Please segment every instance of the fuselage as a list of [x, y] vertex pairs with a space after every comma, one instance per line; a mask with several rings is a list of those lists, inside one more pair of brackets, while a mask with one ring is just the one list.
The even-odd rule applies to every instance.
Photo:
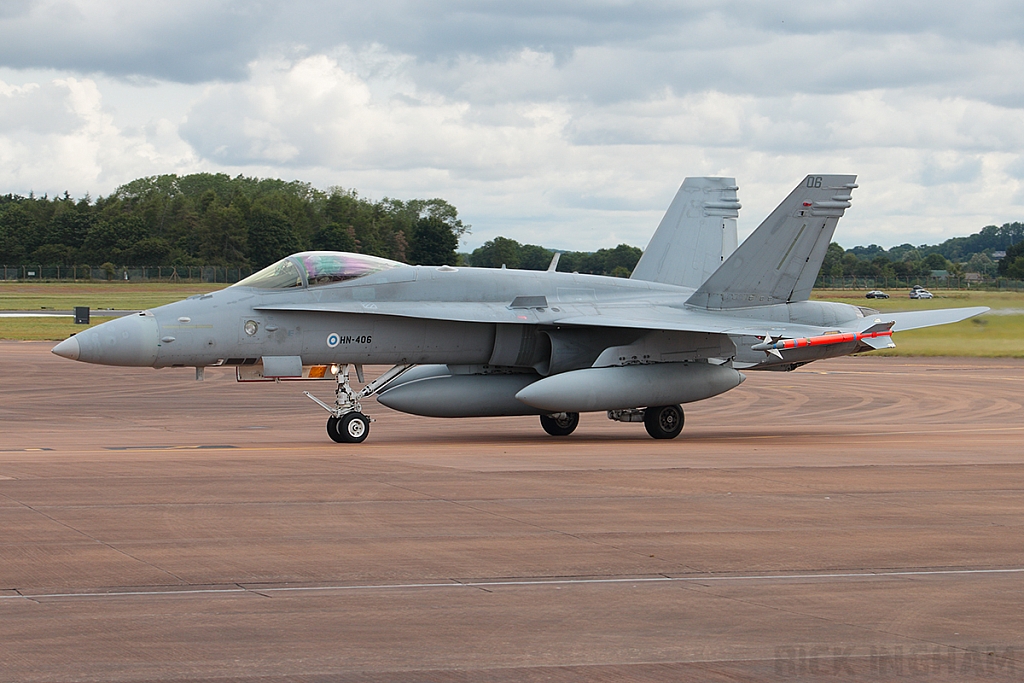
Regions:
[[[671, 307], [684, 317], [693, 289], [637, 280], [570, 273], [400, 265], [345, 281], [274, 288], [237, 285], [110, 321], [74, 336], [62, 354], [85, 362], [127, 366], [173, 367], [256, 364], [264, 356], [300, 356], [304, 364], [407, 364], [492, 365], [533, 368], [543, 374], [589, 366], [605, 348], [633, 343], [651, 331], [610, 326], [573, 329], [556, 321], [577, 316], [612, 316], [643, 307]], [[839, 325], [864, 316], [863, 309], [843, 304], [811, 301], [728, 311], [766, 324], [793, 323], [821, 326]], [[748, 349], [756, 341], [735, 339], [734, 356], [738, 361], [770, 366], [774, 359]], [[690, 342], [684, 333], [672, 342], [684, 348]], [[484, 312], [489, 322], [478, 322]]]

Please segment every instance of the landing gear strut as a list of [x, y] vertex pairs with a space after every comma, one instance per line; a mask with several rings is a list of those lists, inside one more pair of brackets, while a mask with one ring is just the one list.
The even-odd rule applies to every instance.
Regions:
[[[336, 400], [333, 406], [322, 401], [307, 391], [305, 395], [330, 413], [327, 423], [327, 433], [333, 441], [340, 443], [360, 443], [366, 439], [372, 419], [362, 413], [361, 399], [368, 398], [411, 368], [411, 364], [395, 366], [357, 392], [351, 386], [349, 379], [351, 365], [332, 366], [332, 372], [337, 378]], [[356, 371], [359, 381], [363, 381], [362, 365], [355, 365]]]
[[656, 439], [671, 439], [679, 436], [684, 424], [684, 415], [681, 406], [677, 405], [669, 406], [654, 406], [646, 408], [644, 412], [644, 424], [650, 436]]
[[575, 430], [579, 422], [579, 413], [571, 412], [563, 412], [546, 415], [541, 415], [540, 420], [542, 427], [549, 435], [556, 436], [568, 436]]

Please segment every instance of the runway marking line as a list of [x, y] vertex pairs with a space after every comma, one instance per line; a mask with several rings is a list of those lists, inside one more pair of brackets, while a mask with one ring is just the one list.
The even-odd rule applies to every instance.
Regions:
[[104, 450], [113, 451], [157, 451], [180, 450], [205, 450], [234, 449], [240, 448], [236, 445], [157, 445], [155, 446], [110, 446], [104, 447]]
[[[70, 451], [78, 454], [99, 453], [106, 451], [124, 452], [135, 451], [211, 450], [270, 451], [306, 451], [310, 446], [225, 445], [171, 445], [149, 446], [105, 446], [100, 450], [91, 449]], [[726, 441], [769, 440], [792, 438], [792, 434], [719, 435], [709, 431], [696, 438]], [[867, 438], [876, 439], [880, 437], [932, 434], [935, 430], [920, 430], [878, 431], [868, 433], [863, 432], [844, 434], [850, 438]], [[943, 433], [954, 434], [991, 433], [1024, 431], [1024, 426], [995, 426], [989, 427], [947, 430]], [[55, 451], [55, 448], [25, 448], [23, 449], [0, 449], [0, 453], [7, 452], [30, 452]], [[378, 445], [393, 445], [393, 442], [382, 442]], [[364, 455], [377, 455], [376, 451]], [[818, 435], [806, 435], [810, 438]], [[430, 442], [435, 446], [441, 444]]]
[[796, 581], [830, 579], [861, 579], [928, 576], [962, 576], [1016, 574], [1024, 573], [1024, 567], [995, 569], [919, 570], [880, 572], [858, 572], [721, 576], [687, 576], [681, 577], [665, 576], [622, 578], [537, 579], [496, 581], [458, 581], [427, 583], [337, 585], [323, 586], [287, 586], [214, 588], [144, 591], [119, 591], [80, 593], [30, 593], [0, 594], [0, 600], [20, 599], [29, 600], [52, 599], [92, 599], [134, 597], [168, 597], [185, 595], [254, 594], [337, 591], [378, 590], [397, 589], [401, 590], [422, 589], [527, 587], [536, 586], [632, 584], [639, 583], [685, 583], [763, 581]]

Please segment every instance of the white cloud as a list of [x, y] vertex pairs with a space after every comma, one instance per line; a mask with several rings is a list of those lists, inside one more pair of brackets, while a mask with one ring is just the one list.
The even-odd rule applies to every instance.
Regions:
[[0, 185], [7, 191], [26, 193], [30, 191], [55, 193], [67, 190], [80, 195], [86, 192], [108, 191], [119, 184], [143, 175], [189, 166], [194, 160], [191, 150], [178, 139], [175, 126], [164, 119], [151, 122], [148, 133], [127, 133], [115, 124], [112, 114], [104, 108], [102, 95], [94, 80], [69, 77], [46, 82], [11, 85], [0, 80]]
[[387, 88], [375, 88], [331, 57], [319, 55], [293, 61], [280, 59], [256, 61], [251, 67], [251, 78], [244, 83], [211, 84], [190, 112], [181, 133], [205, 157], [229, 165], [272, 163], [290, 167], [326, 166], [344, 170], [433, 168], [443, 169], [453, 176], [468, 174], [493, 178], [522, 174], [546, 161], [566, 119], [560, 106], [548, 104], [517, 104], [502, 111], [506, 122], [473, 120], [471, 104], [430, 94], [420, 94], [412, 84], [397, 83]]
[[474, 228], [470, 247], [498, 234], [566, 249], [644, 243], [685, 175], [735, 175], [741, 186], [741, 230], [750, 231], [807, 172], [858, 172], [862, 186], [836, 237], [844, 244], [933, 241], [1024, 216], [1024, 7], [1001, 0], [972, 5], [882, 2], [769, 3], [735, 0], [722, 3], [498, 2], [381, 0], [377, 3], [297, 0], [287, 6], [231, 0], [191, 0], [161, 5], [114, 0], [37, 0], [3, 4], [0, 17], [0, 112], [0, 191], [109, 192], [119, 183], [147, 174], [203, 170], [308, 180], [322, 187], [339, 184], [373, 197], [441, 196], [455, 203]]

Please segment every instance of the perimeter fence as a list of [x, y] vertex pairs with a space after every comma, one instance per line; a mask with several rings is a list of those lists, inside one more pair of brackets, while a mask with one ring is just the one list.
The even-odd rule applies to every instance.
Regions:
[[945, 278], [928, 276], [911, 278], [883, 277], [843, 277], [819, 276], [814, 286], [818, 289], [853, 290], [895, 289], [908, 288], [918, 285], [930, 290], [996, 290], [1024, 291], [1024, 280], [1000, 278], [969, 279], [965, 277], [950, 276]]
[[60, 265], [2, 265], [0, 269], [0, 280], [38, 281], [108, 281], [119, 280], [181, 282], [234, 283], [254, 273], [251, 267], [194, 266], [128, 266], [111, 268], [85, 265], [64, 266]]

